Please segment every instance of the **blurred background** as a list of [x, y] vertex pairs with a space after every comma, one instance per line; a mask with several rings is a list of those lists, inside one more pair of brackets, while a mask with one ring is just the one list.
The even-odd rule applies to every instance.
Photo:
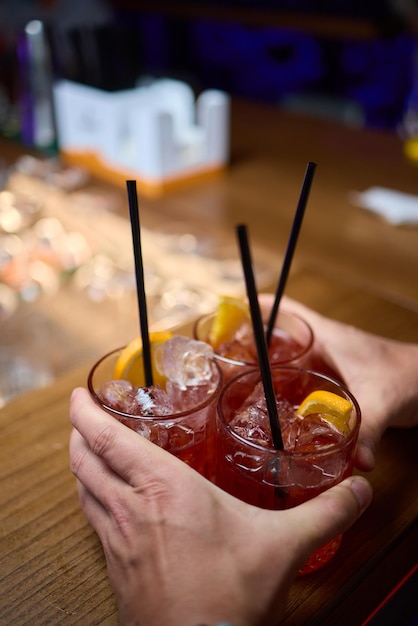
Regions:
[[0, 4], [0, 134], [16, 137], [22, 136], [22, 112], [25, 90], [25, 60], [22, 48], [25, 28], [32, 19], [42, 20], [48, 38], [52, 73], [55, 78], [64, 78], [109, 90], [131, 87], [148, 76], [168, 76], [187, 81], [198, 91], [207, 88], [219, 88], [231, 94], [337, 119], [343, 123], [402, 132], [404, 116], [417, 89], [417, 70], [418, 3], [414, 0], [371, 0], [361, 3], [350, 0], [198, 0], [178, 2], [144, 2], [133, 0], [2, 0]]

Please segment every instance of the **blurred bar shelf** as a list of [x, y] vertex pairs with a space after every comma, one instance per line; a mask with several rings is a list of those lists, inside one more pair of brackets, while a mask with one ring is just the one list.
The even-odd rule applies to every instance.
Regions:
[[125, 9], [137, 13], [156, 13], [168, 18], [185, 19], [203, 19], [221, 21], [234, 21], [247, 26], [258, 27], [277, 27], [297, 30], [323, 37], [369, 40], [382, 36], [382, 29], [379, 24], [371, 20], [341, 16], [331, 16], [329, 12], [325, 15], [312, 12], [290, 11], [267, 7], [263, 8], [246, 8], [218, 3], [196, 2], [184, 2], [176, 3], [160, 1], [152, 2], [146, 0], [138, 2], [134, 0], [121, 0], [116, 3], [118, 10]]

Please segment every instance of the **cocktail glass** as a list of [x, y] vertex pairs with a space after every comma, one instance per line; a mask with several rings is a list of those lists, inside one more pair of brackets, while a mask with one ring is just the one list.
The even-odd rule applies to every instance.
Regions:
[[[134, 415], [125, 408], [130, 402], [126, 402], [124, 397], [120, 403], [118, 398], [114, 401], [103, 391], [110, 381], [114, 381], [114, 373], [116, 364], [123, 348], [119, 348], [105, 355], [93, 366], [88, 376], [87, 385], [93, 400], [103, 409], [134, 431], [178, 457], [207, 478], [213, 479], [214, 465], [216, 406], [222, 386], [222, 373], [214, 359], [210, 364], [210, 377], [204, 384], [185, 387], [169, 381], [163, 385], [170, 397], [170, 405], [164, 409], [165, 415], [155, 415], [155, 411], [150, 410], [148, 415]], [[138, 389], [148, 390], [151, 388], [139, 388], [129, 380], [129, 376], [125, 376], [127, 391], [133, 403]], [[162, 387], [158, 386], [154, 396], [159, 403]], [[126, 393], [122, 388], [121, 394]]]
[[[284, 445], [284, 450], [275, 450], [271, 439], [270, 424], [265, 404], [259, 370], [247, 370], [239, 374], [228, 382], [221, 393], [218, 404], [216, 445], [217, 455], [215, 474], [215, 483], [229, 493], [253, 505], [272, 510], [290, 508], [312, 498], [352, 474], [354, 452], [360, 424], [360, 409], [354, 396], [339, 382], [319, 373], [298, 368], [277, 366], [272, 368], [272, 375]], [[337, 395], [352, 403], [352, 410], [342, 432], [316, 415], [309, 415], [302, 419], [295, 416], [296, 410], [304, 399], [312, 392], [322, 390]], [[307, 574], [321, 568], [334, 556], [342, 539], [341, 534], [313, 553], [299, 573]], [[253, 403], [258, 397], [258, 407]], [[260, 405], [265, 409], [260, 412]]]
[[[270, 343], [269, 350], [270, 361], [272, 365], [290, 365], [305, 368], [313, 367], [312, 354], [314, 336], [310, 325], [303, 319], [296, 314], [283, 310], [279, 310]], [[257, 354], [252, 332], [250, 334], [245, 333], [244, 343], [239, 339], [214, 347], [215, 356], [222, 369], [225, 382], [241, 371], [253, 368], [257, 363]], [[195, 339], [210, 343], [210, 332], [217, 313], [213, 312], [199, 318], [195, 323], [193, 333]], [[261, 307], [263, 321], [266, 325], [270, 314], [269, 309]], [[247, 327], [251, 328], [250, 320]]]

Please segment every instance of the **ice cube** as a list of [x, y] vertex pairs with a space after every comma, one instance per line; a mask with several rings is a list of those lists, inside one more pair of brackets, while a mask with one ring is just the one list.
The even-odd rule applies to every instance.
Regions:
[[169, 396], [159, 385], [148, 387], [138, 387], [126, 380], [118, 380], [107, 381], [101, 388], [98, 393], [99, 398], [108, 406], [120, 412], [137, 417], [142, 416], [146, 417], [171, 415], [174, 411], [174, 408]]
[[185, 387], [181, 387], [176, 383], [168, 381], [166, 386], [166, 390], [172, 402], [176, 412], [182, 412], [191, 410], [201, 405], [213, 394], [216, 383], [203, 384], [199, 385]]
[[178, 335], [176, 335], [164, 343], [156, 346], [155, 353], [155, 362], [157, 370], [170, 381], [178, 384], [180, 388], [184, 389], [190, 386], [205, 384], [213, 378], [213, 350], [209, 345], [204, 342], [191, 339]]
[[174, 408], [168, 394], [159, 386], [155, 385], [155, 386], [137, 388], [132, 405], [132, 414], [136, 416], [142, 416], [147, 417], [171, 415], [174, 411]]
[[[258, 383], [250, 395], [231, 421], [230, 425], [236, 433], [243, 437], [260, 445], [273, 446], [270, 422], [262, 383]], [[292, 418], [294, 412], [291, 404], [281, 396], [276, 396], [276, 403], [281, 429], [282, 430]]]
[[257, 358], [254, 349], [254, 345], [246, 345], [242, 343], [237, 340], [233, 340], [219, 345], [217, 348], [217, 355], [240, 362], [247, 363], [257, 363]]
[[99, 398], [107, 405], [116, 410], [131, 414], [137, 388], [128, 381], [126, 380], [109, 380], [101, 388], [98, 393]]
[[336, 444], [343, 440], [344, 436], [328, 421], [319, 414], [315, 414], [307, 415], [304, 419], [300, 420], [300, 426], [295, 445], [295, 450], [299, 452], [309, 452], [313, 450]]

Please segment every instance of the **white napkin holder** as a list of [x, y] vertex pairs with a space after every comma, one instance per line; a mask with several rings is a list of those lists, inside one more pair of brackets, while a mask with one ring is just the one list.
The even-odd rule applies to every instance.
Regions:
[[137, 180], [138, 190], [151, 195], [156, 195], [186, 181], [224, 170], [229, 160], [230, 98], [225, 92], [218, 90], [205, 90], [195, 99], [192, 89], [184, 82], [171, 79], [157, 79], [149, 85], [116, 92], [106, 92], [93, 87], [64, 80], [56, 82], [53, 90], [58, 142], [61, 156], [67, 161], [84, 166], [95, 174], [119, 183], [131, 178]]

